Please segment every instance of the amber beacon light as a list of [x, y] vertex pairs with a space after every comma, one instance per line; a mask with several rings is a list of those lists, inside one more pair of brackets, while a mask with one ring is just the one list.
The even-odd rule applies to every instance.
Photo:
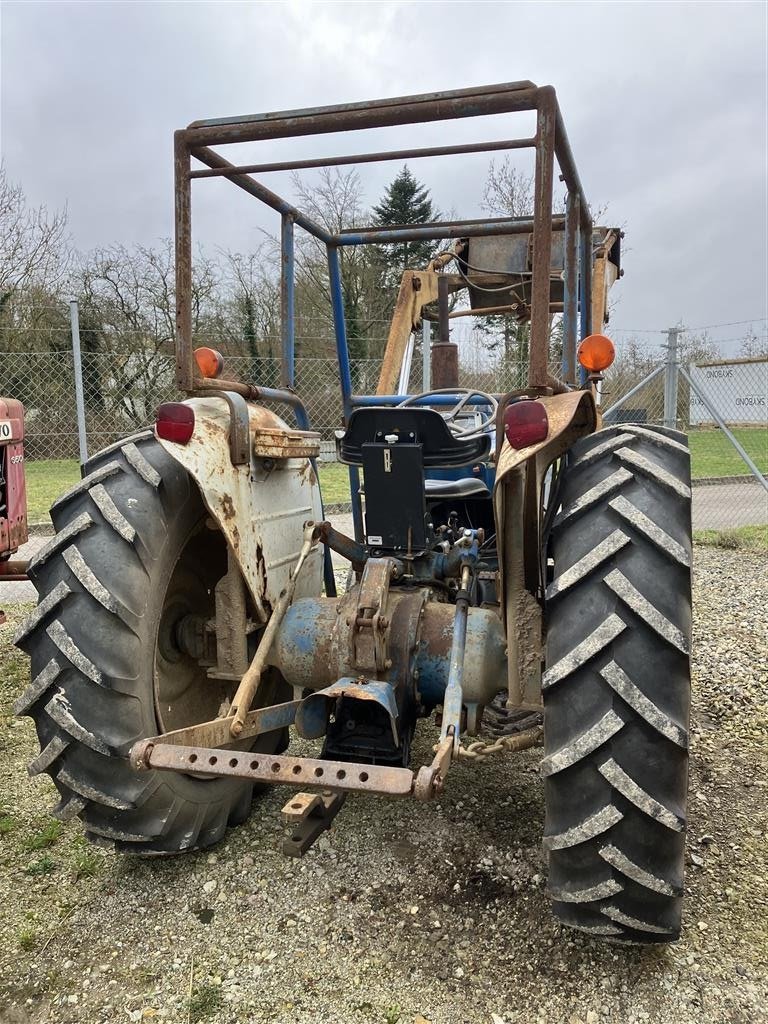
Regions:
[[609, 367], [615, 359], [615, 347], [610, 338], [601, 334], [593, 334], [583, 339], [578, 348], [577, 355], [579, 363], [590, 373], [600, 373]]
[[200, 347], [194, 350], [194, 357], [202, 377], [207, 378], [218, 378], [222, 373], [224, 366], [224, 360], [222, 355], [217, 350], [206, 347]]

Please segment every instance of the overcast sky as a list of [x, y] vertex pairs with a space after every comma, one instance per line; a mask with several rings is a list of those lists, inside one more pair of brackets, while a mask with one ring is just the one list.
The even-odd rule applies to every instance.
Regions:
[[[9, 178], [21, 183], [31, 201], [57, 208], [67, 204], [74, 243], [82, 249], [113, 243], [150, 243], [172, 234], [171, 140], [173, 130], [195, 119], [332, 103], [522, 79], [555, 85], [587, 195], [594, 207], [608, 204], [608, 220], [626, 227], [625, 278], [616, 286], [612, 331], [662, 328], [681, 320], [691, 326], [766, 318], [766, 3], [309, 3], [2, 3], [2, 87], [0, 141]], [[472, 141], [507, 137], [526, 125], [519, 114], [485, 123], [468, 120], [416, 129], [378, 130], [370, 142], [348, 135], [266, 144], [248, 160]], [[225, 182], [208, 180], [194, 186], [193, 223], [196, 241], [247, 251], [259, 243], [261, 229], [276, 230], [276, 216]], [[477, 213], [489, 156], [420, 161], [411, 168], [429, 186], [438, 207], [464, 217]], [[361, 167], [367, 202], [374, 203], [398, 166]], [[725, 327], [711, 333], [719, 339], [739, 337], [743, 327]], [[269, 174], [264, 182], [287, 194], [291, 183]], [[754, 324], [764, 334], [766, 319]]]

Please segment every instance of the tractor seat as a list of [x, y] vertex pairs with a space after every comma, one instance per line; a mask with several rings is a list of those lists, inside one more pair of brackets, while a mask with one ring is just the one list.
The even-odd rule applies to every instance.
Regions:
[[487, 496], [491, 494], [484, 481], [471, 477], [467, 477], [456, 480], [436, 479], [425, 479], [425, 492], [427, 498], [461, 498]]
[[[465, 466], [481, 461], [489, 455], [492, 437], [490, 433], [469, 439], [455, 438], [440, 413], [431, 408], [371, 406], [357, 409], [351, 414], [347, 429], [336, 433], [336, 442], [339, 461], [346, 464], [363, 465], [363, 444], [386, 444], [389, 438], [397, 437], [397, 442], [422, 445], [423, 468], [453, 468]], [[453, 487], [455, 482], [434, 481], [439, 484], [450, 483]]]

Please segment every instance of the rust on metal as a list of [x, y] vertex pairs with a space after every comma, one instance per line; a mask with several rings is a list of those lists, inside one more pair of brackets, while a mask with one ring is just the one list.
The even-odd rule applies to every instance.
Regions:
[[391, 668], [391, 661], [388, 657], [388, 644], [390, 619], [386, 616], [390, 585], [395, 569], [395, 561], [391, 558], [369, 558], [365, 565], [359, 586], [356, 591], [356, 602], [349, 635], [349, 662], [357, 670], [375, 675]]
[[537, 140], [534, 183], [534, 216], [531, 300], [531, 323], [529, 353], [529, 383], [533, 386], [547, 385], [548, 373], [549, 335], [550, 273], [552, 242], [552, 205], [556, 103], [554, 90], [550, 87], [543, 87], [539, 92], [537, 115]]
[[396, 302], [383, 359], [376, 393], [380, 395], [391, 394], [395, 391], [405, 351], [411, 334], [420, 321], [422, 307], [437, 299], [438, 275], [432, 272], [420, 271], [405, 271], [402, 276], [400, 288]]
[[[569, 447], [580, 437], [592, 433], [596, 425], [596, 409], [592, 393], [585, 391], [570, 391], [562, 394], [550, 395], [540, 393], [532, 395], [546, 408], [549, 425], [547, 437], [542, 441], [522, 449], [513, 449], [500, 432], [503, 442], [497, 460], [497, 469], [494, 490], [498, 489], [507, 473], [539, 453], [545, 453], [550, 462]], [[504, 403], [499, 403], [499, 417], [503, 416]]]
[[535, 109], [539, 91], [530, 80], [442, 92], [415, 95], [324, 107], [303, 109], [192, 122], [184, 132], [190, 145], [212, 145], [338, 132], [486, 115]]
[[283, 840], [282, 851], [286, 856], [301, 857], [330, 826], [346, 800], [346, 794], [326, 790], [319, 794], [300, 793], [282, 808], [282, 818], [285, 823], [296, 825], [291, 835]]
[[[592, 221], [553, 88], [525, 81], [348, 104], [197, 121], [176, 134], [177, 350], [179, 380], [184, 390], [205, 389], [212, 385], [196, 378], [191, 351], [191, 239], [189, 205], [191, 177], [225, 177], [330, 247], [376, 243], [387, 231], [399, 241], [433, 238], [456, 238], [533, 232], [533, 285], [529, 363], [529, 383], [542, 385], [548, 382], [549, 319], [553, 308], [550, 300], [550, 259], [553, 231], [564, 228], [564, 218], [551, 216], [555, 157], [576, 210], [581, 229], [580, 261], [586, 272], [582, 287], [583, 329], [591, 317], [591, 253]], [[533, 147], [536, 152], [534, 218], [454, 222], [447, 225], [438, 224], [341, 230], [334, 234], [251, 177], [251, 173], [351, 163], [478, 152]], [[489, 142], [277, 162], [261, 162], [238, 167], [211, 149], [211, 145], [259, 141], [498, 114], [535, 110], [537, 119], [536, 137]], [[391, 359], [386, 355], [377, 394], [393, 393], [399, 364], [393, 357], [406, 346], [417, 317], [403, 307], [393, 327]], [[253, 400], [260, 400], [253, 386], [224, 380], [218, 384]], [[191, 157], [206, 165], [207, 169], [191, 171]]]
[[459, 365], [458, 360], [458, 345], [450, 342], [446, 343], [439, 342], [431, 345], [431, 367], [432, 387], [437, 390], [458, 386]]
[[24, 581], [28, 579], [27, 570], [28, 570], [29, 560], [23, 559], [0, 561], [0, 582], [11, 582]]
[[454, 741], [452, 726], [448, 734], [437, 747], [434, 758], [429, 766], [422, 766], [417, 775], [414, 790], [414, 797], [423, 803], [433, 799], [442, 792], [453, 755]]
[[258, 457], [282, 459], [295, 458], [317, 458], [320, 453], [320, 434], [313, 431], [285, 430], [265, 428], [254, 432], [252, 442], [254, 456]]
[[360, 544], [352, 538], [336, 530], [328, 521], [318, 524], [321, 542], [348, 560], [356, 572], [361, 572], [368, 557], [368, 552], [364, 545]]
[[289, 824], [296, 824], [302, 821], [321, 804], [321, 795], [318, 793], [298, 793], [293, 795], [283, 807], [281, 811], [281, 817], [284, 823]]
[[216, 665], [207, 670], [208, 677], [217, 679], [240, 680], [248, 666], [246, 584], [236, 556], [232, 548], [227, 545], [227, 572], [218, 582], [214, 589], [215, 609]]
[[334, 166], [356, 165], [366, 163], [396, 161], [422, 158], [534, 148], [536, 143], [535, 138], [524, 138], [464, 144], [460, 145], [419, 148], [325, 157], [310, 159], [233, 166], [231, 169], [219, 167], [194, 170], [189, 174], [192, 179], [243, 174], [266, 173], [281, 171], [291, 171]]
[[[131, 759], [138, 755], [138, 748], [144, 743], [197, 747], [223, 747], [232, 742], [231, 726], [234, 720], [233, 715], [186, 727], [159, 735], [140, 742], [131, 751]], [[241, 732], [238, 737], [239, 741], [282, 729], [293, 724], [300, 701], [292, 701], [255, 709], [247, 713]]]
[[138, 770], [154, 769], [175, 771], [195, 775], [236, 777], [258, 782], [347, 791], [376, 793], [392, 796], [409, 796], [412, 790], [414, 774], [410, 769], [271, 754], [247, 752], [142, 741], [132, 748], [130, 756], [131, 764]]

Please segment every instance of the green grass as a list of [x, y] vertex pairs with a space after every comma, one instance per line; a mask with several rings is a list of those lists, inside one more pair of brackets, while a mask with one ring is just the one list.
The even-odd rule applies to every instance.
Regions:
[[350, 501], [349, 477], [347, 466], [337, 463], [319, 463], [319, 471], [322, 497], [325, 504], [341, 503]]
[[[27, 499], [29, 523], [47, 522], [50, 505], [80, 479], [79, 465], [76, 460], [42, 460], [26, 462]], [[735, 476], [749, 474], [749, 469], [723, 432], [716, 429], [693, 430], [689, 436], [692, 461], [692, 475], [694, 479]], [[335, 463], [320, 463], [319, 470], [323, 499], [326, 504], [349, 502], [348, 467]], [[768, 473], [768, 428], [759, 427], [751, 428], [734, 428], [736, 438], [763, 473]]]
[[191, 1022], [202, 1022], [215, 1013], [223, 1006], [223, 998], [221, 990], [218, 986], [203, 982], [200, 986], [196, 986], [189, 1001], [189, 1018]]
[[19, 947], [25, 951], [29, 951], [35, 947], [37, 939], [37, 933], [32, 927], [23, 927], [18, 929], [17, 934], [17, 939]]
[[25, 840], [24, 846], [27, 851], [34, 851], [46, 849], [55, 844], [61, 836], [62, 830], [62, 823], [58, 820], [50, 820], [41, 831], [31, 836]]
[[74, 485], [80, 478], [79, 463], [75, 460], [41, 460], [25, 462], [25, 470], [27, 497], [28, 519], [29, 523], [38, 523], [47, 522], [50, 507], [59, 496]]
[[74, 875], [75, 881], [85, 878], [96, 876], [101, 870], [104, 864], [103, 857], [100, 852], [91, 847], [86, 839], [80, 835], [73, 840], [73, 847], [71, 865]]
[[768, 525], [752, 525], [726, 530], [703, 530], [694, 532], [694, 541], [699, 544], [733, 550], [749, 551], [768, 553]]
[[37, 876], [52, 873], [56, 867], [56, 862], [48, 856], [44, 855], [38, 859], [30, 862], [26, 869], [26, 874], [32, 876]]
[[[749, 474], [750, 470], [725, 434], [718, 429], [692, 430], [689, 439], [692, 461], [692, 475], [693, 479], [712, 477], [724, 477]], [[750, 428], [733, 428], [733, 434], [762, 473], [768, 473], [768, 428], [760, 427]]]

